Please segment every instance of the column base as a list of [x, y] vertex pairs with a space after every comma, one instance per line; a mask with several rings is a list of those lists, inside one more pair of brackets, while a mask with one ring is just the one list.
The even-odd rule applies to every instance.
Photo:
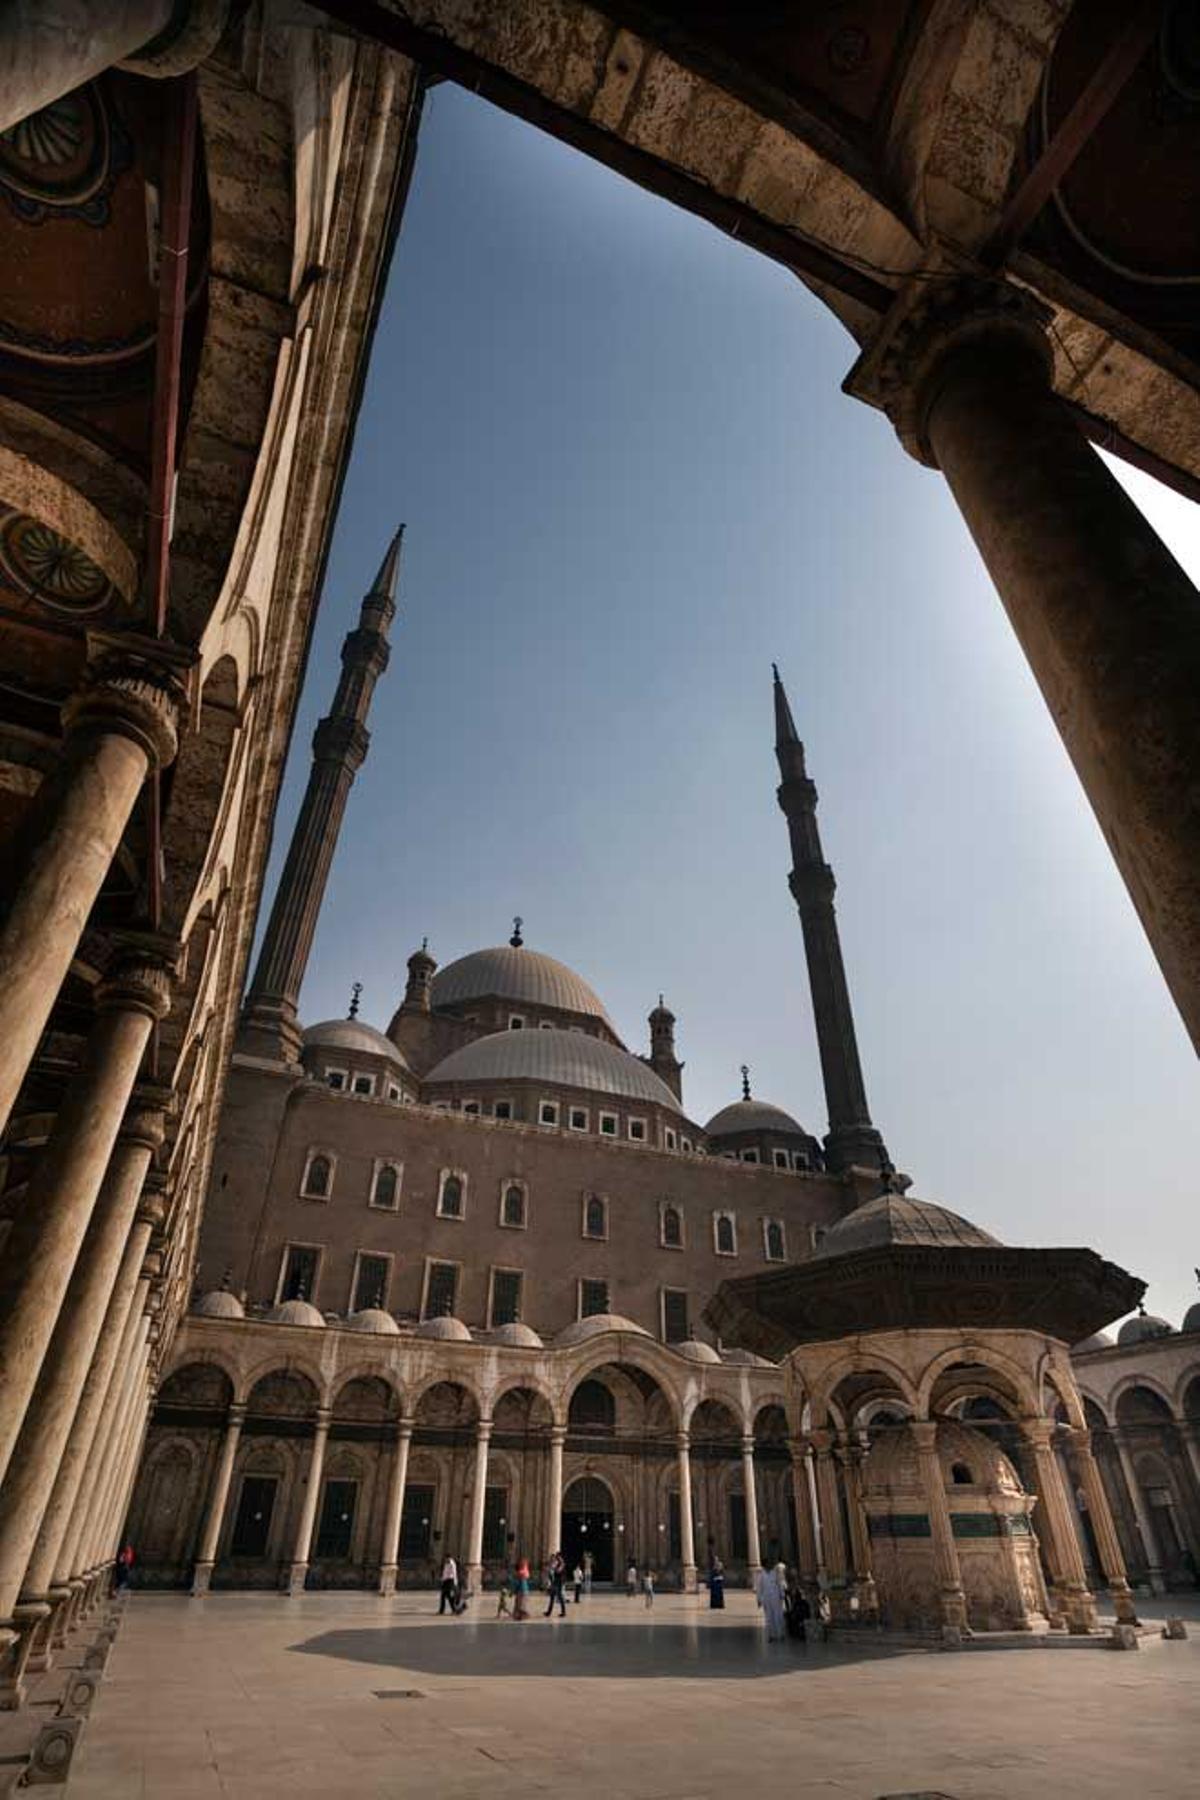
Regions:
[[1064, 1606], [1065, 1628], [1070, 1635], [1089, 1635], [1097, 1630], [1098, 1620], [1094, 1597], [1086, 1590], [1071, 1589], [1063, 1595]]
[[191, 1590], [191, 1597], [202, 1597], [209, 1592], [214, 1562], [197, 1562], [194, 1568]]
[[51, 1608], [45, 1617], [34, 1626], [31, 1638], [30, 1648], [26, 1663], [26, 1671], [31, 1674], [44, 1673], [52, 1667], [54, 1659], [54, 1651], [52, 1637], [56, 1609]]
[[84, 1589], [81, 1581], [73, 1580], [60, 1589], [52, 1587], [50, 1598], [54, 1598], [59, 1592], [63, 1593], [64, 1603], [55, 1615], [52, 1631], [52, 1644], [55, 1649], [62, 1649], [66, 1647], [69, 1634], [73, 1628], [80, 1611]]
[[468, 1595], [477, 1595], [481, 1592], [483, 1584], [483, 1567], [481, 1563], [466, 1565], [466, 1578], [464, 1592]]
[[1113, 1603], [1116, 1618], [1119, 1622], [1138, 1626], [1141, 1622], [1137, 1614], [1136, 1605], [1131, 1591], [1127, 1584], [1112, 1582], [1109, 1586], [1109, 1593]]
[[385, 1564], [380, 1566], [378, 1591], [381, 1596], [390, 1597], [396, 1592], [397, 1564]]
[[0, 1672], [0, 1711], [16, 1711], [23, 1705], [25, 1699], [24, 1682], [37, 1630], [49, 1616], [50, 1608], [47, 1602], [19, 1603], [13, 1610], [11, 1626], [6, 1623], [5, 1629], [16, 1633], [8, 1648]]
[[309, 1564], [305, 1562], [298, 1562], [290, 1565], [285, 1586], [285, 1591], [289, 1597], [295, 1597], [304, 1593]]

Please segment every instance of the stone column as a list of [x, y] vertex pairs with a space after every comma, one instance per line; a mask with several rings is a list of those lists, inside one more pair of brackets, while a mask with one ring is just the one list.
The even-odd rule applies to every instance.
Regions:
[[469, 1520], [466, 1575], [468, 1592], [478, 1593], [482, 1586], [482, 1548], [485, 1510], [488, 1451], [493, 1422], [490, 1418], [481, 1418], [477, 1425], [474, 1473]]
[[851, 377], [851, 390], [886, 407], [906, 447], [920, 460], [942, 471], [988, 569], [1125, 882], [1193, 1042], [1200, 1050], [1200, 810], [1195, 801], [1196, 768], [1200, 765], [1200, 601], [1194, 586], [1059, 403], [1051, 389], [1052, 349], [1045, 327], [1051, 315], [1016, 288], [966, 277], [922, 283], [904, 317], [887, 327]]
[[1186, 1448], [1198, 1493], [1200, 1491], [1200, 1425], [1185, 1420], [1179, 1425], [1180, 1435]]
[[0, 1493], [0, 1623], [10, 1619], [49, 1502], [111, 1296], [150, 1159], [163, 1141], [165, 1108], [170, 1096], [163, 1089], [137, 1093], [122, 1125], [67, 1291], [65, 1300]]
[[81, 1574], [86, 1580], [105, 1564], [110, 1516], [112, 1512], [131, 1433], [136, 1430], [141, 1407], [144, 1403], [145, 1376], [150, 1350], [148, 1339], [150, 1320], [143, 1315], [134, 1340], [134, 1352], [124, 1380], [116, 1426], [108, 1458], [96, 1491], [93, 1515], [80, 1544]]
[[677, 1438], [678, 1468], [680, 1496], [680, 1527], [681, 1531], [682, 1587], [684, 1592], [693, 1593], [697, 1588], [697, 1573], [695, 1557], [693, 1509], [690, 1462], [690, 1438], [687, 1431], [681, 1431]]
[[828, 1586], [837, 1587], [844, 1585], [847, 1574], [847, 1555], [838, 1487], [838, 1474], [833, 1457], [833, 1433], [825, 1427], [812, 1432], [815, 1466], [814, 1470], [821, 1529], [821, 1577]]
[[752, 1576], [761, 1569], [761, 1548], [758, 1515], [756, 1476], [754, 1461], [755, 1440], [752, 1433], [743, 1436], [741, 1443], [748, 1549], [748, 1570]]
[[128, 1412], [123, 1446], [114, 1466], [115, 1472], [109, 1493], [108, 1504], [93, 1561], [98, 1570], [107, 1571], [113, 1563], [119, 1548], [136, 1472], [136, 1466], [145, 1437], [153, 1390], [148, 1380], [149, 1345], [139, 1364], [140, 1366]]
[[1075, 1476], [1082, 1491], [1093, 1530], [1104, 1576], [1114, 1603], [1117, 1620], [1124, 1623], [1138, 1624], [1135, 1607], [1106, 1490], [1092, 1448], [1091, 1430], [1076, 1427], [1070, 1431], [1069, 1440]]
[[862, 1496], [861, 1467], [864, 1455], [863, 1446], [856, 1440], [848, 1437], [840, 1444], [837, 1455], [841, 1465], [846, 1497], [850, 1540], [850, 1554], [856, 1590], [863, 1613], [877, 1612], [877, 1598], [872, 1568], [870, 1542]]
[[546, 1542], [545, 1556], [548, 1560], [560, 1547], [563, 1488], [563, 1450], [567, 1433], [565, 1426], [556, 1425], [551, 1428], [550, 1441], [549, 1478], [547, 1495]]
[[1166, 1593], [1166, 1583], [1156, 1531], [1141, 1489], [1125, 1434], [1114, 1430], [1113, 1438], [1146, 1558], [1146, 1578], [1152, 1593], [1158, 1595]]
[[382, 1595], [391, 1595], [395, 1590], [399, 1564], [399, 1543], [403, 1514], [409, 1456], [415, 1421], [411, 1416], [400, 1419], [386, 1503], [379, 1591]]
[[245, 1403], [235, 1403], [230, 1406], [221, 1446], [220, 1454], [206, 1513], [191, 1589], [193, 1597], [207, 1594], [218, 1550], [220, 1537], [237, 1450], [246, 1413]]
[[943, 1635], [950, 1642], [959, 1641], [968, 1628], [966, 1604], [937, 1443], [936, 1421], [912, 1421], [911, 1428], [916, 1443], [923, 1487], [928, 1511], [936, 1572], [939, 1585]]
[[86, 684], [63, 708], [65, 740], [57, 765], [45, 779], [30, 807], [29, 824], [12, 851], [14, 889], [0, 933], [0, 1131], [5, 1125], [147, 773], [166, 767], [175, 756], [181, 691], [169, 651], [139, 639], [109, 640], [94, 660]]
[[228, 16], [228, 0], [113, 0], [98, 8], [88, 0], [10, 0], [0, 19], [0, 131], [4, 131], [80, 87], [116, 63], [128, 63], [137, 74], [159, 76], [178, 75], [198, 65], [216, 46]]
[[7, 1242], [0, 1279], [0, 1478], [5, 1473], [58, 1319], [65, 1294], [154, 1023], [167, 1015], [176, 948], [160, 938], [129, 936], [120, 945], [97, 993], [97, 1012], [83, 1064], [68, 1087]]
[[796, 1527], [801, 1578], [810, 1585], [817, 1583], [821, 1561], [818, 1549], [813, 1496], [814, 1491], [811, 1450], [805, 1441], [794, 1440], [789, 1443], [792, 1466], [792, 1501]]
[[294, 1596], [303, 1592], [306, 1578], [322, 1477], [323, 1466], [331, 1418], [329, 1409], [323, 1408], [318, 1411], [307, 1480], [288, 1578], [288, 1593]]
[[1050, 1420], [1033, 1418], [1022, 1420], [1022, 1431], [1032, 1448], [1045, 1529], [1048, 1533], [1046, 1550], [1069, 1633], [1085, 1634], [1096, 1629], [1096, 1612], [1093, 1597], [1088, 1589], [1085, 1569], [1072, 1515], [1071, 1504], [1063, 1484], [1053, 1445], [1054, 1426]]

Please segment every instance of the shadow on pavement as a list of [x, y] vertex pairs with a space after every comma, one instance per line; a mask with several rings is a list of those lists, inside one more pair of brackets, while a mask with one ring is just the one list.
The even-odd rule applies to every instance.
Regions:
[[755, 1679], [915, 1653], [905, 1648], [854, 1643], [831, 1644], [767, 1643], [758, 1625], [711, 1631], [686, 1623], [645, 1627], [567, 1622], [549, 1623], [536, 1617], [525, 1623], [445, 1621], [441, 1627], [394, 1627], [331, 1630], [290, 1646], [294, 1652], [444, 1676], [633, 1679]]

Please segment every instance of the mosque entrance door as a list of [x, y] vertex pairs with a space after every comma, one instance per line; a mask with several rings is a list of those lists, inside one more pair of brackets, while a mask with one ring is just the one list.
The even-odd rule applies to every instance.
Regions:
[[576, 1565], [583, 1566], [584, 1554], [590, 1552], [593, 1560], [592, 1575], [595, 1582], [611, 1582], [613, 1578], [613, 1499], [607, 1485], [595, 1477], [587, 1476], [574, 1481], [564, 1495], [561, 1529], [561, 1549], [566, 1563], [568, 1582]]

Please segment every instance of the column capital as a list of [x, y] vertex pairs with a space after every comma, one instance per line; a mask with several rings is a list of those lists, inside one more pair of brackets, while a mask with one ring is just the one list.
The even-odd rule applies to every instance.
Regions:
[[403, 1416], [398, 1421], [397, 1432], [398, 1438], [410, 1441], [413, 1435], [416, 1423], [415, 1417], [409, 1416]]
[[[169, 1202], [166, 1187], [167, 1178], [163, 1172], [151, 1170], [145, 1178], [136, 1216], [136, 1223], [149, 1226], [153, 1234], [159, 1234], [168, 1214]], [[157, 1248], [153, 1253], [158, 1254]]]
[[753, 1432], [742, 1434], [741, 1443], [741, 1448], [743, 1456], [752, 1456], [756, 1445], [756, 1441]]
[[687, 1453], [690, 1449], [690, 1432], [685, 1429], [676, 1432], [676, 1448], [681, 1453]]
[[1067, 1426], [1067, 1435], [1072, 1448], [1082, 1454], [1092, 1455], [1093, 1451], [1093, 1432], [1088, 1426]]
[[114, 934], [112, 956], [96, 992], [96, 1005], [99, 1012], [119, 1010], [141, 1012], [156, 1022], [166, 1018], [170, 1010], [172, 985], [179, 972], [182, 950], [179, 941], [161, 933], [124, 931]]
[[90, 632], [87, 639], [88, 668], [80, 688], [63, 705], [63, 723], [67, 736], [115, 734], [125, 736], [140, 746], [153, 770], [167, 767], [176, 756], [180, 724], [187, 697], [187, 680], [195, 665], [195, 654], [163, 641], [131, 633]]
[[492, 1433], [494, 1421], [491, 1417], [481, 1418], [477, 1421], [476, 1432], [477, 1442], [488, 1442]]
[[318, 1434], [327, 1434], [332, 1421], [332, 1408], [328, 1406], [322, 1406], [317, 1409], [315, 1416], [315, 1429]]
[[227, 1425], [235, 1424], [240, 1425], [245, 1421], [249, 1404], [245, 1401], [234, 1401], [230, 1405], [227, 1412]]
[[926, 1454], [936, 1453], [937, 1443], [937, 1420], [912, 1420], [909, 1426], [919, 1452]]
[[1055, 1429], [1054, 1423], [1047, 1418], [1031, 1417], [1019, 1420], [1021, 1432], [1035, 1450], [1050, 1448]]
[[174, 1095], [170, 1088], [162, 1084], [141, 1081], [135, 1087], [117, 1135], [117, 1143], [145, 1147], [154, 1155], [163, 1144], [167, 1117], [173, 1107]]
[[551, 1445], [560, 1447], [565, 1444], [568, 1433], [568, 1427], [564, 1424], [553, 1424], [550, 1429], [550, 1439]]
[[847, 392], [885, 410], [907, 452], [931, 469], [939, 466], [927, 433], [928, 416], [941, 384], [940, 372], [947, 357], [985, 346], [992, 359], [999, 348], [1049, 382], [1054, 359], [1046, 328], [1053, 316], [1049, 309], [1025, 291], [995, 278], [949, 272], [944, 279], [915, 281], [896, 301], [878, 337], [855, 366], [844, 385]]
[[830, 1427], [819, 1427], [809, 1432], [809, 1440], [816, 1455], [822, 1457], [827, 1457], [831, 1453], [835, 1438], [835, 1432]]

